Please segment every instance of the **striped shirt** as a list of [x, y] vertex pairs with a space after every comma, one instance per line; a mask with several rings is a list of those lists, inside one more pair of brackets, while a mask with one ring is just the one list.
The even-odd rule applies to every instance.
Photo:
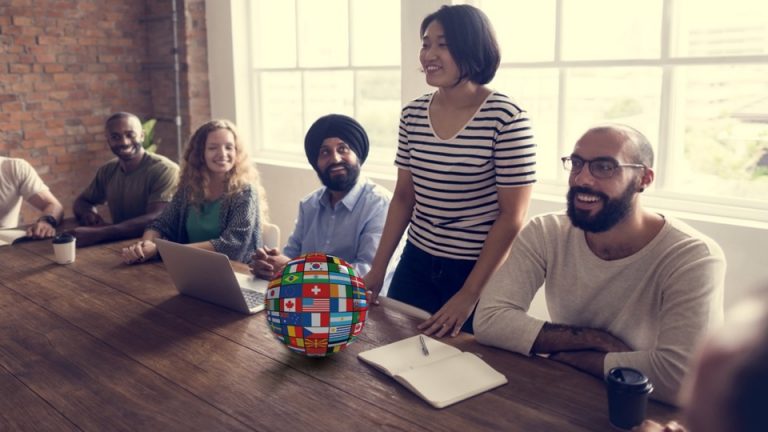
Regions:
[[455, 259], [476, 260], [481, 252], [486, 236], [499, 213], [497, 187], [516, 187], [535, 183], [535, 147], [531, 125], [526, 113], [509, 98], [494, 91], [483, 103], [473, 117], [455, 136], [445, 140], [437, 137], [431, 125], [429, 109], [433, 94], [425, 95], [407, 104], [401, 114], [398, 149], [395, 162], [396, 167], [411, 171], [415, 194], [415, 206], [411, 217], [408, 239], [416, 246], [432, 255]]

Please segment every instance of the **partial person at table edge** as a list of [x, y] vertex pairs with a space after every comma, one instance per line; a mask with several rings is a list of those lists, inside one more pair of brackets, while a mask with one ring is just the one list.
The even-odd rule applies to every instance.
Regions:
[[343, 259], [353, 266], [358, 275], [364, 275], [368, 272], [381, 236], [391, 195], [388, 190], [366, 178], [360, 178], [360, 170], [368, 156], [370, 144], [368, 136], [362, 125], [353, 118], [339, 114], [329, 114], [317, 119], [307, 131], [304, 144], [307, 160], [315, 171], [323, 186], [303, 198], [299, 204], [299, 212], [294, 229], [281, 253], [275, 245], [268, 245], [255, 251], [252, 257], [251, 272], [261, 279], [272, 279], [280, 273], [287, 262], [305, 253], [319, 252], [336, 256]]
[[26, 160], [18, 158], [11, 158], [0, 156], [0, 204], [0, 229], [18, 227], [22, 202], [26, 201], [41, 212], [41, 216], [26, 228], [27, 236], [38, 239], [53, 237], [56, 233], [56, 229], [63, 217], [63, 206], [42, 180], [34, 168]]
[[433, 315], [417, 327], [425, 334], [438, 337], [458, 335], [460, 330], [472, 332], [472, 318], [478, 299], [490, 276], [503, 261], [513, 240], [523, 225], [535, 179], [536, 146], [527, 112], [512, 99], [488, 87], [500, 64], [500, 52], [490, 21], [481, 10], [469, 5], [445, 5], [422, 20], [418, 35], [422, 42], [419, 58], [427, 84], [437, 89], [408, 103], [401, 112], [398, 147], [395, 163], [398, 169], [397, 180], [381, 241], [371, 270], [365, 278], [371, 301], [374, 305], [384, 282], [386, 269], [404, 231], [408, 228], [408, 239], [392, 280], [387, 296], [427, 311]]
[[[164, 156], [146, 151], [143, 146], [145, 137], [140, 119], [136, 115], [126, 112], [115, 112], [105, 122], [105, 135], [109, 149], [116, 157], [100, 167], [89, 185], [82, 191], [73, 204], [73, 211], [80, 226], [68, 231], [76, 237], [78, 247], [141, 236], [147, 224], [159, 216], [170, 200], [175, 190], [178, 177], [178, 165]], [[98, 206], [106, 203], [111, 217], [111, 223], [107, 223], [98, 210]]]
[[227, 255], [232, 260], [247, 263], [253, 250], [262, 245], [261, 234], [261, 225], [266, 213], [266, 198], [257, 172], [251, 161], [241, 136], [233, 123], [227, 120], [212, 120], [200, 126], [191, 137], [184, 151], [179, 187], [170, 203], [156, 220], [150, 223], [144, 233], [141, 240], [123, 249], [122, 254], [125, 263], [130, 264], [142, 262], [157, 256], [157, 247], [154, 240], [160, 238]]
[[699, 348], [689, 374], [683, 383], [680, 404], [682, 408], [679, 421], [672, 421], [662, 425], [652, 420], [648, 420], [632, 430], [639, 432], [723, 432], [768, 432], [768, 399], [766, 391], [768, 387], [768, 284], [763, 289], [749, 294], [728, 310], [728, 319], [724, 325], [707, 336]]
[[[723, 289], [726, 264], [722, 250], [715, 242], [678, 219], [645, 209], [639, 195], [654, 183], [653, 148], [643, 133], [627, 125], [609, 124], [591, 128], [577, 142], [570, 156], [563, 158], [564, 167], [570, 171], [566, 213], [535, 216], [518, 235], [506, 261], [491, 279], [480, 300], [475, 318], [476, 336], [479, 342], [524, 354], [548, 354], [550, 359], [562, 362], [601, 378], [614, 366], [632, 367], [648, 375], [655, 388], [650, 397], [673, 404], [695, 344], [710, 325], [721, 323], [723, 315]], [[532, 317], [527, 312], [534, 296], [543, 284], [551, 322]]]

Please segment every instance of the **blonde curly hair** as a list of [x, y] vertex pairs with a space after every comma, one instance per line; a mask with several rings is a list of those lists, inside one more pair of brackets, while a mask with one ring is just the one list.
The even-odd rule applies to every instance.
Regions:
[[259, 173], [251, 161], [247, 150], [235, 125], [229, 120], [219, 119], [209, 121], [200, 126], [190, 138], [184, 152], [178, 189], [187, 193], [189, 202], [194, 205], [202, 205], [205, 198], [205, 192], [210, 182], [210, 174], [205, 161], [205, 145], [209, 134], [220, 129], [226, 129], [232, 133], [236, 151], [236, 158], [233, 168], [226, 174], [225, 197], [239, 192], [248, 185], [252, 185], [259, 197], [259, 216], [262, 223], [267, 221], [267, 213], [268, 209], [265, 192], [260, 182]]

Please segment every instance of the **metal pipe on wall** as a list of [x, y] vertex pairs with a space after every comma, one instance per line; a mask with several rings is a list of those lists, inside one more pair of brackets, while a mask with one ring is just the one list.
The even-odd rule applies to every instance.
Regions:
[[181, 133], [182, 129], [181, 108], [180, 81], [180, 62], [179, 55], [178, 32], [178, 12], [176, 2], [178, 0], [171, 0], [172, 4], [172, 14], [173, 40], [174, 75], [175, 109], [175, 119], [177, 143], [177, 158], [180, 163], [182, 159], [182, 138]]

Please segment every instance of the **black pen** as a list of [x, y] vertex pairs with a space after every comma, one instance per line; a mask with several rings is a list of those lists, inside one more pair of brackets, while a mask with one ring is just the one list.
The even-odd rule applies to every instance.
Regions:
[[428, 356], [429, 356], [429, 352], [424, 338], [420, 333], [419, 338], [421, 348], [423, 355]]

